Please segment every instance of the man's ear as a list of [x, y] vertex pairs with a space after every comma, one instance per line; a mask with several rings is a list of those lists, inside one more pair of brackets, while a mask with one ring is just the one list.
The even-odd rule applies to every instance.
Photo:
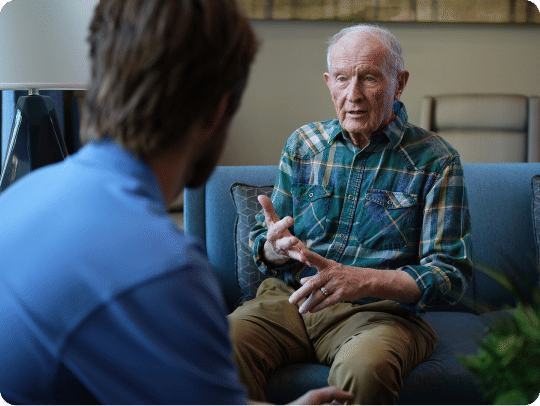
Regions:
[[396, 88], [395, 97], [396, 100], [400, 100], [401, 95], [403, 92], [405, 88], [409, 78], [409, 71], [405, 70], [403, 70], [397, 74], [397, 84]]
[[330, 89], [330, 85], [331, 77], [330, 73], [326, 72], [325, 72], [323, 76], [324, 78], [324, 80], [329, 89]]

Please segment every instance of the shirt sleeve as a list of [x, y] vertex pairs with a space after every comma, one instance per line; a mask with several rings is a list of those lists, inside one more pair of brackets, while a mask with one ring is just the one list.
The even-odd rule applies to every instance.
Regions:
[[422, 228], [419, 249], [420, 260], [419, 265], [410, 265], [399, 268], [412, 276], [416, 282], [422, 293], [422, 298], [414, 307], [414, 311], [419, 314], [423, 314], [427, 308], [439, 303], [455, 304], [460, 300], [472, 276], [471, 245], [471, 224], [468, 207], [467, 195], [462, 166], [458, 158], [453, 158], [450, 164], [445, 167], [442, 174], [427, 195], [424, 207]]
[[232, 359], [225, 308], [215, 276], [205, 264], [196, 262], [159, 277], [110, 300], [84, 323], [69, 340], [63, 356], [64, 362], [94, 395], [104, 404], [246, 404], [245, 390], [239, 384], [237, 372]]

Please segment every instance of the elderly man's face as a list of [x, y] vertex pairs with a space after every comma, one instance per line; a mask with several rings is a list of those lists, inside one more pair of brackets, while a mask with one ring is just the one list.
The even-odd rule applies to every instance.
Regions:
[[331, 55], [331, 73], [325, 73], [324, 77], [331, 94], [332, 98], [341, 126], [349, 133], [354, 144], [363, 148], [372, 134], [388, 125], [395, 117], [392, 109], [394, 100], [399, 99], [408, 79], [408, 71], [397, 72], [392, 66], [387, 66], [385, 59], [387, 51], [385, 46], [377, 39], [370, 35], [354, 33], [344, 36], [334, 45]]

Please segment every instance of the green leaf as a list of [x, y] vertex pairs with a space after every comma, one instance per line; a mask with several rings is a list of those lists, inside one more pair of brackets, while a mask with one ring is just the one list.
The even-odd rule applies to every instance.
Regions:
[[501, 337], [497, 340], [495, 349], [499, 355], [507, 356], [508, 353], [516, 353], [523, 345], [523, 339], [515, 334], [512, 334], [505, 337]]
[[540, 392], [540, 364], [537, 363], [536, 365], [528, 366], [524, 368], [525, 370], [524, 378], [525, 382], [532, 384], [534, 388]]
[[540, 320], [539, 315], [535, 313], [534, 309], [530, 306], [525, 305], [521, 303], [518, 303], [515, 313], [514, 312], [515, 321], [518, 327], [523, 333], [526, 336], [534, 340], [540, 340]]
[[504, 393], [499, 394], [495, 399], [494, 404], [505, 405], [509, 405], [528, 404], [527, 399], [525, 395], [521, 390], [517, 389], [512, 390]]
[[466, 368], [475, 373], [479, 375], [484, 376], [488, 373], [492, 366], [492, 357], [487, 355], [485, 356], [469, 355], [464, 357], [463, 356], [459, 357], [461, 362], [464, 366]]

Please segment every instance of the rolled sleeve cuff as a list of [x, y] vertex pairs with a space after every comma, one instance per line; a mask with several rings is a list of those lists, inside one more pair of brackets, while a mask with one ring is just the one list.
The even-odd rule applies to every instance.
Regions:
[[253, 242], [252, 247], [253, 257], [255, 264], [260, 271], [262, 273], [267, 276], [280, 278], [285, 280], [285, 275], [291, 274], [295, 272], [298, 267], [299, 263], [293, 259], [289, 259], [285, 264], [277, 266], [273, 266], [263, 260], [264, 254], [264, 245], [266, 241], [265, 235], [259, 235]]
[[274, 272], [263, 260], [263, 255], [264, 245], [266, 241], [265, 235], [261, 235], [257, 236], [254, 241], [250, 241], [250, 247], [253, 253], [253, 257], [255, 264], [261, 273], [268, 276], [274, 276]]
[[425, 315], [427, 308], [434, 306], [439, 298], [450, 291], [450, 282], [446, 274], [445, 274], [440, 270], [427, 267], [421, 267], [408, 266], [398, 269], [408, 273], [414, 279], [422, 294], [421, 300], [414, 304], [398, 303], [403, 307], [411, 311], [420, 316]]

